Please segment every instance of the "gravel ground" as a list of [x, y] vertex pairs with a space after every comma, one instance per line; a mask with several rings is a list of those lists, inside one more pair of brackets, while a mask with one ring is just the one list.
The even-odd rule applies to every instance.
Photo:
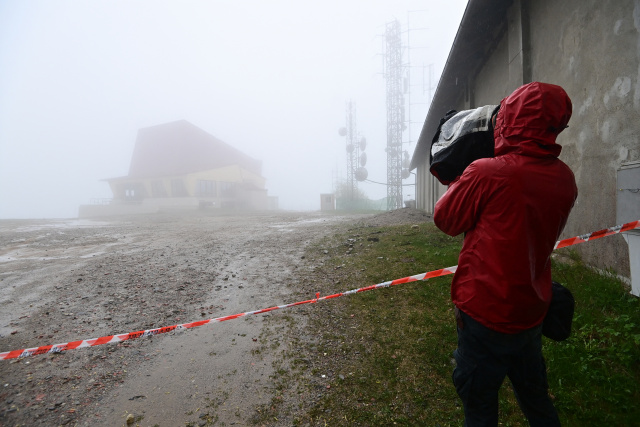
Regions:
[[[376, 215], [324, 215], [320, 213], [285, 213], [221, 216], [200, 213], [181, 216], [167, 214], [102, 220], [0, 221], [0, 352], [143, 330], [229, 315], [292, 302], [296, 289], [306, 289], [314, 283], [314, 260], [304, 256], [309, 245], [323, 236], [359, 222], [374, 226], [425, 221], [429, 219], [421, 210], [403, 209]], [[296, 339], [313, 340], [313, 332], [304, 332], [305, 320], [313, 309], [276, 311], [147, 338], [13, 360], [0, 361], [0, 426], [51, 426], [55, 425], [102, 426], [134, 425], [153, 426], [262, 425], [288, 425], [287, 417], [265, 421], [260, 412], [272, 404], [287, 364], [282, 354], [295, 352]], [[297, 400], [286, 397], [290, 409]], [[295, 390], [295, 381], [289, 381], [288, 390]]]

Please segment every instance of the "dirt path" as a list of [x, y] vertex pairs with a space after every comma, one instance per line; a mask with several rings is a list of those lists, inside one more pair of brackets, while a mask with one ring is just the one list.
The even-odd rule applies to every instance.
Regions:
[[[301, 258], [308, 244], [341, 224], [365, 217], [283, 213], [265, 215], [213, 216], [200, 214], [183, 217], [164, 215], [113, 222], [79, 221], [0, 221], [0, 351], [86, 339], [223, 316], [293, 302], [291, 291], [297, 281], [304, 280], [312, 266]], [[155, 337], [68, 351], [64, 354], [45, 355], [0, 362], [0, 426], [29, 425], [125, 426], [127, 416], [140, 426], [217, 425], [252, 425], [256, 409], [271, 402], [285, 332], [284, 317], [277, 311]]]

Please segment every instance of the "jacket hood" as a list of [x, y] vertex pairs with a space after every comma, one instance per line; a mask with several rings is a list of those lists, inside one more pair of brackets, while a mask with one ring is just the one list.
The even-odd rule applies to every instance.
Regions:
[[572, 102], [562, 87], [548, 83], [533, 82], [516, 89], [512, 94], [502, 100], [497, 117], [494, 131], [496, 156], [503, 155], [510, 152], [515, 152], [536, 157], [556, 157], [560, 154], [562, 147], [556, 143], [556, 136], [565, 129], [572, 113]]

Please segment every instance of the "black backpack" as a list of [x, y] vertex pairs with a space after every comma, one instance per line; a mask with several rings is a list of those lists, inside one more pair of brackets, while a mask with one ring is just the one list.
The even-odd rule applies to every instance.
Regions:
[[470, 110], [459, 111], [451, 110], [441, 119], [432, 141], [430, 152], [430, 171], [442, 184], [447, 185], [462, 174], [466, 167], [475, 160], [494, 156], [494, 144], [493, 127], [491, 121], [492, 116], [498, 112], [499, 105], [490, 105]]
[[575, 301], [573, 295], [567, 288], [556, 282], [552, 281], [552, 299], [547, 313], [543, 321], [542, 334], [547, 337], [556, 341], [563, 341], [570, 337], [575, 305]]

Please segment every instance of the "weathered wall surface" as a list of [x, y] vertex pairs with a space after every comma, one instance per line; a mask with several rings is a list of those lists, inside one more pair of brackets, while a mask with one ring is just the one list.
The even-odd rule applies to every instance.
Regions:
[[[576, 0], [559, 2], [558, 1], [528, 1], [530, 24], [532, 79], [562, 85], [573, 101], [573, 115], [568, 128], [559, 137], [558, 141], [563, 147], [561, 158], [574, 170], [579, 190], [579, 196], [564, 235], [575, 235], [600, 229], [616, 224], [617, 171], [623, 163], [640, 160], [640, 30], [640, 1], [622, 0]], [[620, 273], [628, 274], [628, 249], [621, 236], [615, 236], [575, 247], [587, 261], [603, 268], [612, 267]]]
[[[457, 109], [473, 108], [498, 102], [522, 84], [535, 80], [563, 86], [573, 101], [573, 116], [568, 127], [558, 138], [558, 143], [564, 147], [560, 158], [574, 170], [579, 191], [578, 198], [562, 238], [591, 232], [617, 224], [616, 200], [619, 193], [616, 183], [618, 170], [627, 163], [640, 161], [640, 0], [503, 0], [493, 4], [497, 13], [490, 15], [485, 0], [473, 0], [467, 8], [474, 12], [461, 24], [459, 45], [452, 52], [456, 66], [448, 71], [461, 85], [447, 86], [435, 93], [443, 99], [459, 99], [454, 104]], [[618, 274], [629, 275], [629, 251], [623, 237], [618, 235], [574, 247], [587, 263], [602, 268], [613, 268]], [[435, 201], [444, 190], [428, 172], [429, 165], [426, 161], [418, 165], [418, 207], [432, 212]], [[486, 54], [478, 59], [471, 54], [484, 47], [488, 48]]]
[[497, 104], [515, 89], [509, 82], [509, 68], [504, 65], [509, 63], [509, 45], [506, 37], [500, 40], [492, 54], [487, 60], [475, 79], [473, 92], [474, 104], [473, 108], [487, 105]]
[[[471, 89], [468, 96], [464, 96], [465, 92], [461, 90], [458, 102], [450, 107], [459, 111], [486, 105], [497, 104], [514, 89], [509, 86], [509, 68], [504, 66], [508, 63], [508, 43], [506, 37], [497, 42], [483, 67], [479, 71], [478, 76], [470, 80]], [[417, 167], [416, 181], [417, 187], [417, 207], [433, 213], [436, 202], [447, 189], [432, 177], [429, 171], [429, 162], [427, 161]]]

